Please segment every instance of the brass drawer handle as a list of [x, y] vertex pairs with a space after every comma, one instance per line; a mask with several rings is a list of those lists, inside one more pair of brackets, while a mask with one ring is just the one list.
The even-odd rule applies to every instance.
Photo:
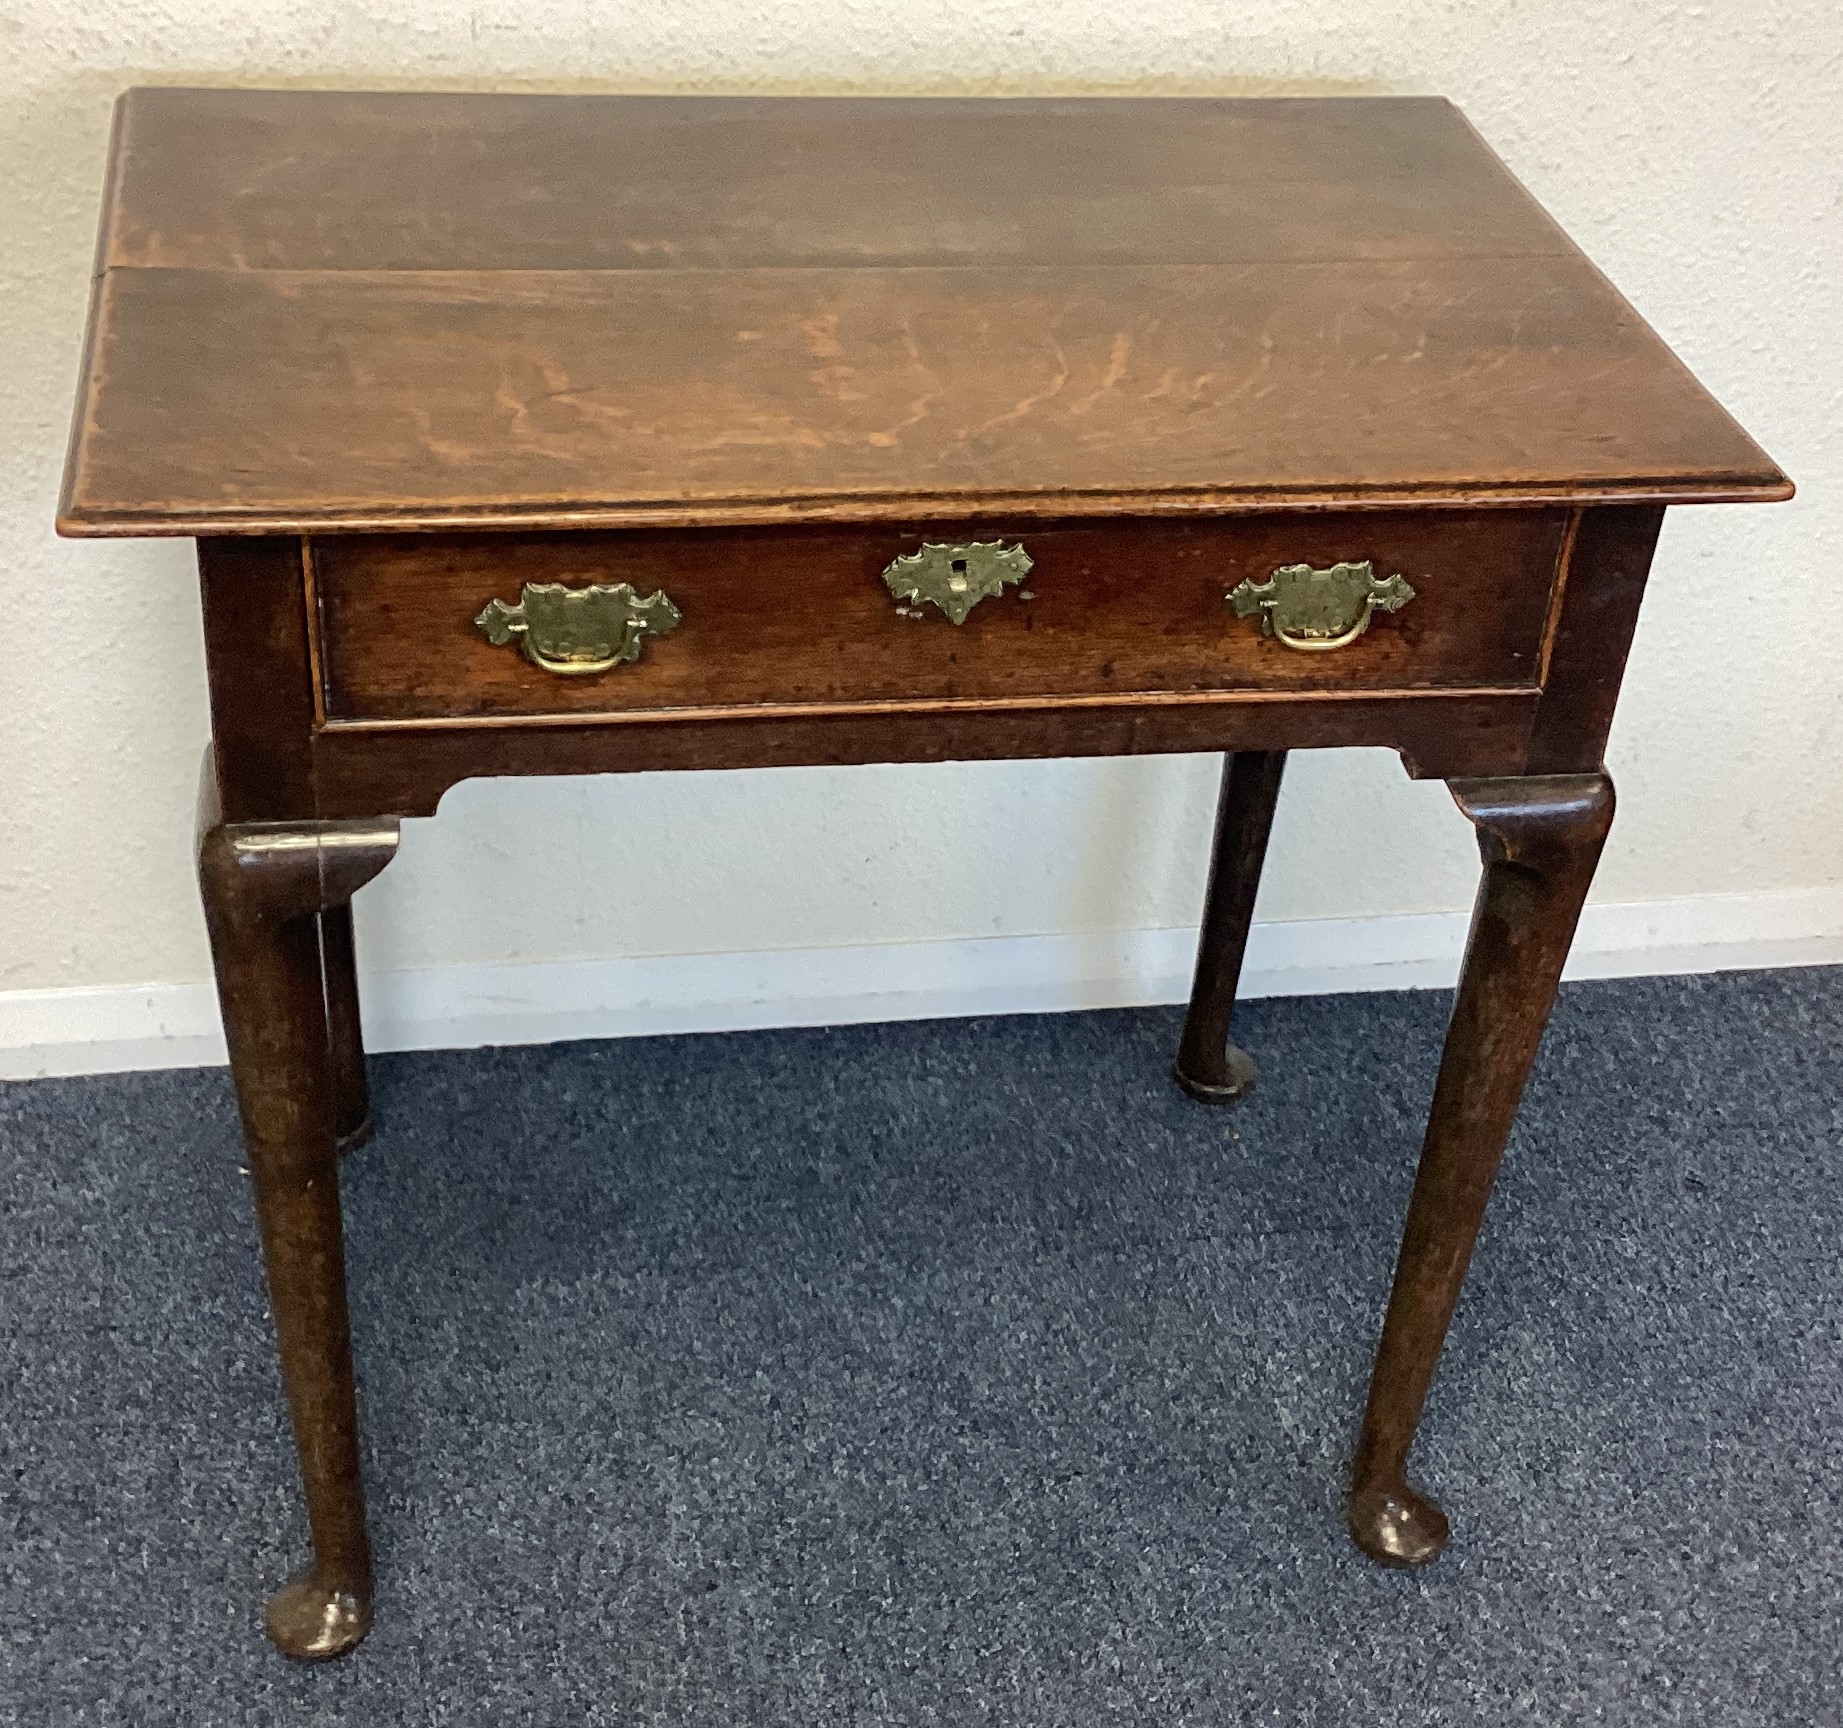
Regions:
[[1328, 651], [1348, 645], [1364, 633], [1374, 611], [1396, 612], [1416, 597], [1414, 588], [1401, 575], [1378, 579], [1370, 561], [1340, 562], [1322, 570], [1303, 563], [1279, 567], [1265, 583], [1244, 580], [1225, 596], [1240, 617], [1260, 616], [1263, 632], [1289, 648], [1304, 651]]
[[900, 556], [885, 568], [882, 578], [897, 599], [933, 603], [958, 627], [982, 599], [999, 595], [1007, 584], [1019, 583], [1034, 565], [1021, 543], [1010, 548], [996, 541], [968, 543], [925, 543], [917, 553]]
[[473, 621], [494, 645], [505, 645], [517, 636], [528, 660], [547, 671], [565, 675], [593, 674], [638, 659], [646, 636], [667, 634], [680, 623], [681, 612], [662, 590], [642, 598], [629, 583], [572, 588], [561, 583], [526, 583], [519, 602], [512, 606], [495, 597]]

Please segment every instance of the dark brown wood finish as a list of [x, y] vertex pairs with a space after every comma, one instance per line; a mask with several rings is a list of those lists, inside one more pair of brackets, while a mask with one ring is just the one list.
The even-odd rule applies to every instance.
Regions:
[[1428, 692], [1417, 696], [1223, 697], [1201, 700], [1024, 702], [1015, 707], [906, 704], [814, 714], [771, 709], [636, 720], [327, 728], [317, 735], [313, 760], [321, 816], [339, 820], [384, 810], [400, 816], [433, 815], [445, 791], [466, 778], [906, 762], [931, 762], [1374, 746], [1396, 750], [1416, 778], [1516, 774], [1522, 770], [1537, 695]]
[[1253, 1059], [1229, 1038], [1240, 974], [1286, 758], [1285, 751], [1234, 753], [1225, 759], [1190, 1003], [1173, 1072], [1181, 1088], [1200, 1102], [1216, 1104], [1235, 1102], [1251, 1089], [1257, 1076]]
[[313, 1546], [313, 1562], [270, 1600], [266, 1622], [270, 1638], [291, 1656], [317, 1658], [341, 1655], [361, 1640], [370, 1624], [372, 1577], [358, 1451], [356, 1400], [350, 1354], [337, 1160], [338, 1128], [327, 1060], [328, 1020], [320, 947], [321, 917], [340, 908], [394, 856], [399, 832], [394, 821], [346, 824], [223, 823], [209, 759], [199, 802], [198, 869], [247, 1148], [285, 1387], [290, 1407]]
[[94, 320], [61, 520], [65, 532], [199, 534], [445, 526], [581, 527], [964, 517], [971, 507], [1029, 517], [1383, 503], [1785, 497], [1783, 477], [1442, 102], [999, 102], [435, 97], [153, 90], [124, 98]]
[[1352, 1472], [1348, 1522], [1359, 1547], [1385, 1564], [1418, 1565], [1435, 1558], [1448, 1540], [1448, 1522], [1438, 1506], [1406, 1483], [1406, 1461], [1497, 1171], [1548, 1016], [1578, 918], [1614, 811], [1613, 785], [1603, 773], [1452, 782], [1453, 797], [1477, 829], [1484, 869]]
[[[1484, 147], [1458, 111], [1439, 99], [1192, 100], [620, 97], [137, 89], [124, 97], [117, 157], [123, 183], [104, 225], [102, 263], [135, 267], [243, 270], [640, 270], [1240, 261], [1567, 254], [1571, 244]], [[252, 197], [251, 165], [261, 164], [263, 196]]]
[[[1351, 1531], [1380, 1560], [1412, 1564], [1438, 1553], [1446, 1520], [1406, 1483], [1406, 1456], [1613, 804], [1601, 759], [1664, 504], [1787, 497], [1791, 487], [1442, 101], [965, 101], [523, 97], [137, 90], [118, 110], [85, 370], [59, 524], [64, 533], [198, 535], [215, 752], [199, 865], [314, 1542], [314, 1564], [270, 1604], [270, 1635], [296, 1656], [349, 1650], [369, 1624], [370, 1584], [345, 1307], [336, 1155], [369, 1121], [349, 900], [395, 850], [397, 826], [470, 776], [1202, 751], [1229, 752], [1179, 1081], [1211, 1101], [1244, 1092], [1252, 1069], [1227, 1037], [1285, 752], [1328, 745], [1390, 747], [1414, 774], [1445, 778], [1478, 829], [1486, 867], [1352, 1477]], [[474, 628], [481, 607], [546, 580], [664, 588], [684, 616], [630, 665], [562, 679]], [[1367, 560], [1415, 585], [1415, 600], [1330, 653], [1291, 650], [1224, 604], [1228, 588], [1287, 564]], [[961, 626], [899, 609], [879, 573], [925, 539], [1022, 541], [1036, 562], [1025, 589], [983, 601]]]
[[354, 1151], [369, 1139], [372, 1125], [356, 966], [354, 934], [349, 902], [324, 909], [319, 916], [319, 935], [328, 1031], [329, 1082], [336, 1139], [340, 1152]]
[[1551, 614], [1551, 636], [1543, 659], [1543, 694], [1529, 739], [1526, 771], [1540, 775], [1600, 766], [1664, 511], [1658, 506], [1638, 506], [1585, 511], [1567, 550], [1561, 589]]
[[216, 537], [199, 540], [198, 549], [217, 795], [226, 820], [238, 822], [310, 818], [315, 814], [314, 761], [317, 710], [314, 642], [309, 625], [302, 542], [289, 537], [239, 538]]
[[[1161, 520], [1037, 525], [1007, 537], [1002, 522], [919, 523], [899, 528], [767, 529], [688, 533], [334, 537], [313, 544], [326, 710], [329, 722], [999, 699], [1172, 692], [1534, 688], [1568, 512], [1483, 510], [1248, 517], [1231, 523]], [[663, 589], [684, 614], [681, 624], [615, 677], [563, 678], [532, 665], [515, 647], [493, 646], [474, 623], [488, 599], [517, 600], [523, 582], [629, 582], [644, 594]], [[1362, 558], [1411, 580], [1417, 597], [1334, 657], [1288, 650], [1226, 604], [1226, 593], [1245, 578], [1264, 581], [1279, 564]], [[892, 560], [926, 542], [999, 539], [1024, 543], [1035, 562], [1023, 590], [983, 601], [959, 627], [931, 607], [906, 617], [879, 575]]]
[[[959, 515], [971, 501], [1019, 517], [1329, 504], [1783, 497], [1760, 456], [1583, 261], [1560, 257], [1271, 265], [700, 272], [252, 273], [126, 269], [109, 271], [65, 523], [72, 532], [182, 534], [484, 525], [570, 528]], [[1318, 345], [1320, 363], [1272, 376], [1273, 358]], [[1502, 375], [1488, 394], [1474, 382], [1486, 367]], [[713, 418], [737, 429], [711, 441]], [[1341, 347], [1323, 335], [1355, 326]]]

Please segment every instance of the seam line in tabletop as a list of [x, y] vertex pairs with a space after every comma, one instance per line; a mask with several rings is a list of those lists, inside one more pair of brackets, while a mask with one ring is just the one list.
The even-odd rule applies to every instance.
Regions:
[[1566, 241], [1559, 245], [1484, 252], [1309, 253], [1215, 258], [1175, 258], [1154, 255], [1136, 259], [1055, 260], [996, 259], [935, 263], [861, 261], [784, 264], [669, 264], [447, 265], [283, 265], [200, 263], [149, 263], [111, 259], [100, 273], [131, 271], [151, 274], [342, 278], [416, 276], [431, 277], [604, 276], [627, 277], [756, 274], [779, 275], [868, 273], [889, 274], [1043, 273], [1228, 270], [1255, 271], [1279, 268], [1353, 265], [1467, 264], [1537, 258], [1587, 260], [1579, 248]]

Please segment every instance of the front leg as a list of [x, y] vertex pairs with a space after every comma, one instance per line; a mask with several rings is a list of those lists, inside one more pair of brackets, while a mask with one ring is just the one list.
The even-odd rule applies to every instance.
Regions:
[[1604, 773], [1450, 782], [1450, 791], [1478, 831], [1484, 869], [1353, 1466], [1348, 1513], [1351, 1534], [1363, 1550], [1384, 1564], [1413, 1565], [1432, 1561], [1448, 1540], [1448, 1522], [1438, 1506], [1406, 1485], [1406, 1461], [1491, 1188], [1550, 1010], [1581, 909], [1613, 812], [1613, 789]]
[[319, 919], [385, 866], [397, 848], [397, 823], [220, 823], [208, 760], [200, 811], [199, 874], [249, 1164], [286, 1394], [289, 1403], [313, 1546], [313, 1563], [270, 1599], [265, 1620], [269, 1636], [286, 1654], [307, 1659], [342, 1655], [362, 1639], [370, 1625], [371, 1567], [360, 1476], [356, 1405], [348, 1332], [332, 1077]]

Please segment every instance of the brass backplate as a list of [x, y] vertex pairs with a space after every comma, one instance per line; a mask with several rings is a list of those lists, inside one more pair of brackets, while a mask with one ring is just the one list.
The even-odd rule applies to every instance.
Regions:
[[1259, 616], [1263, 631], [1291, 649], [1321, 651], [1343, 647], [1364, 633], [1374, 611], [1396, 612], [1415, 597], [1415, 589], [1400, 575], [1376, 578], [1371, 561], [1343, 561], [1321, 570], [1302, 563], [1278, 567], [1266, 582], [1243, 581], [1225, 596], [1240, 617]]
[[572, 587], [562, 583], [525, 583], [518, 603], [512, 606], [495, 597], [474, 621], [494, 645], [505, 645], [517, 637], [528, 659], [548, 671], [566, 675], [595, 673], [638, 659], [646, 636], [667, 634], [679, 624], [682, 613], [661, 590], [643, 598], [629, 583]]
[[898, 557], [882, 572], [885, 582], [897, 599], [933, 603], [955, 624], [960, 626], [980, 600], [1000, 595], [1006, 585], [1018, 583], [1033, 568], [1033, 561], [1020, 544], [1010, 547], [996, 541], [967, 543], [924, 543], [919, 552]]

